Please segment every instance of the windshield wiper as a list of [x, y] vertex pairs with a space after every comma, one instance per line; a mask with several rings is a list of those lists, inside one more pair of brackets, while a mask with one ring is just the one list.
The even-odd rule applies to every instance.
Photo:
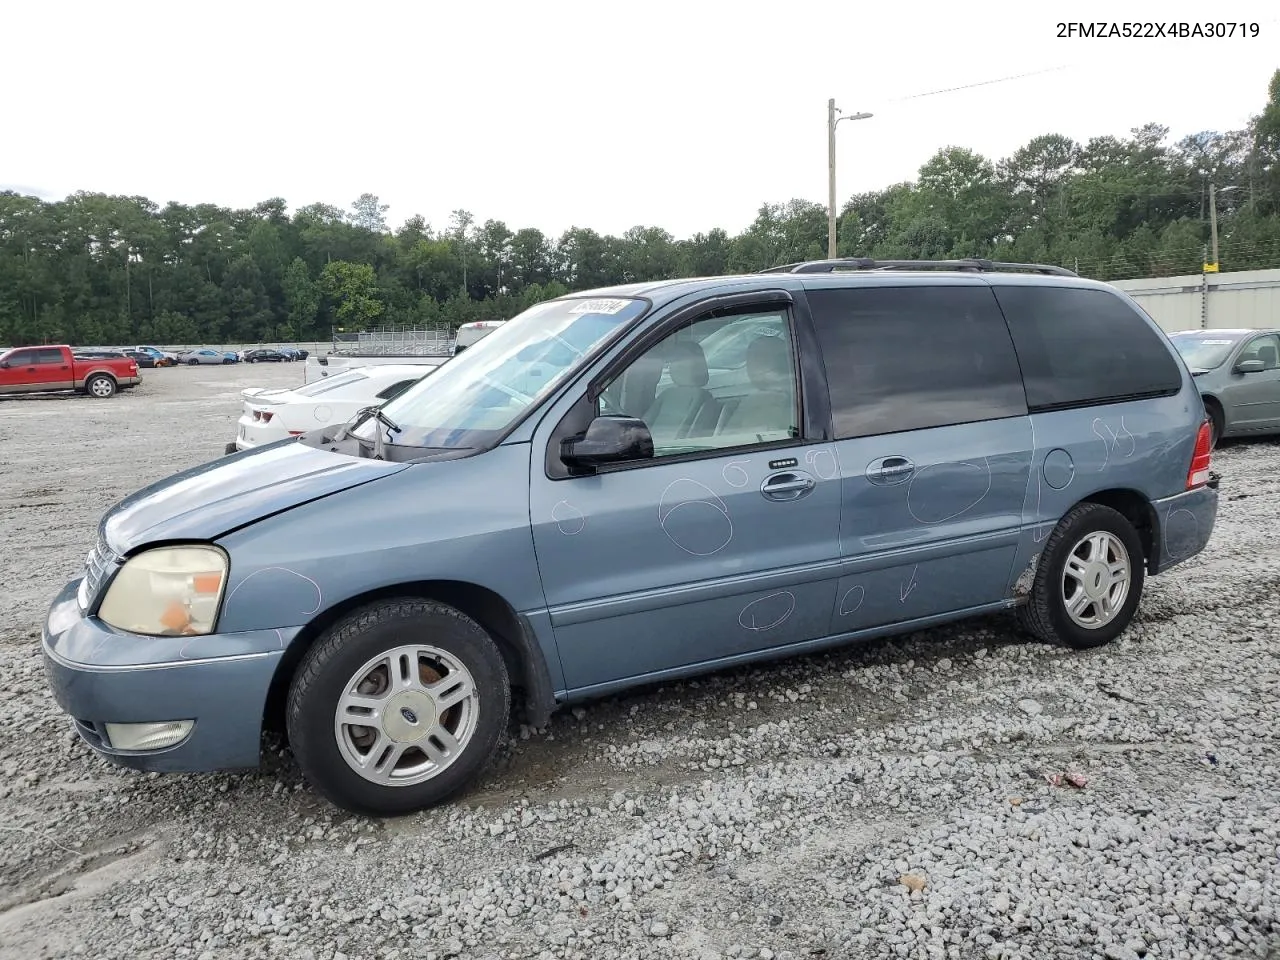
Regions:
[[[341, 441], [352, 435], [353, 431], [371, 417], [394, 433], [402, 432], [402, 428], [383, 411], [379, 405], [362, 408], [350, 422], [344, 425], [335, 437], [333, 441]], [[373, 458], [382, 460], [386, 459], [381, 429], [375, 429], [372, 444], [374, 449]], [[366, 442], [363, 438], [356, 437], [357, 442], [363, 447]]]

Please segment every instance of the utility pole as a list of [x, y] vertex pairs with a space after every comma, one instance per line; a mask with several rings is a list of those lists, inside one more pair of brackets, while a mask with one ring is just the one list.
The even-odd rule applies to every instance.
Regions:
[[836, 127], [841, 120], [855, 120], [871, 118], [874, 114], [866, 112], [837, 116], [838, 110], [835, 105], [835, 101], [832, 97], [828, 102], [829, 193], [828, 202], [828, 259], [836, 259], [838, 255], [837, 250], [836, 178], [836, 156], [835, 135]]
[[1215, 186], [1211, 181], [1209, 195], [1209, 203], [1211, 234], [1212, 260], [1210, 262], [1210, 268], [1212, 272], [1218, 272], [1219, 254], [1216, 203], [1216, 191]]
[[828, 135], [829, 169], [828, 236], [828, 259], [836, 259], [837, 255], [836, 191], [835, 130], [836, 126], [836, 112], [835, 101], [832, 97], [828, 102]]

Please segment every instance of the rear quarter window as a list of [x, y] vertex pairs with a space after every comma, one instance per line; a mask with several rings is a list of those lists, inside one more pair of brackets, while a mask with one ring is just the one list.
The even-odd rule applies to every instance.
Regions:
[[1028, 405], [1032, 411], [1073, 407], [1179, 393], [1182, 386], [1182, 371], [1164, 337], [1149, 324], [1144, 316], [1119, 297], [1102, 290], [1044, 286], [997, 286], [996, 296], [1008, 322], [1023, 373]]
[[821, 345], [830, 391], [836, 438], [844, 439], [1021, 416], [1028, 410], [1011, 337], [989, 286], [973, 285], [820, 289], [806, 291]]

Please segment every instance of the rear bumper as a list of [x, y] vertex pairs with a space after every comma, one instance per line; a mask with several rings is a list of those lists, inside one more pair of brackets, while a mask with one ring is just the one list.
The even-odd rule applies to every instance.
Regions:
[[1152, 573], [1161, 573], [1201, 552], [1208, 544], [1215, 524], [1219, 498], [1217, 474], [1212, 474], [1209, 485], [1154, 502], [1159, 532], [1158, 543], [1153, 544]]
[[274, 430], [269, 426], [242, 417], [237, 423], [237, 435], [233, 445], [228, 445], [228, 452], [232, 452], [232, 446], [237, 450], [245, 450], [267, 445], [289, 437], [290, 433], [285, 429]]
[[[259, 763], [262, 720], [268, 690], [291, 631], [268, 631], [197, 638], [150, 638], [115, 631], [95, 619], [83, 617], [76, 599], [78, 580], [66, 586], [52, 604], [43, 630], [42, 643], [47, 680], [58, 706], [71, 717], [80, 736], [95, 751], [121, 765], [151, 772], [193, 772], [252, 767]], [[179, 743], [158, 749], [123, 751], [111, 747], [106, 724], [168, 723], [176, 721], [195, 721], [189, 733]]]

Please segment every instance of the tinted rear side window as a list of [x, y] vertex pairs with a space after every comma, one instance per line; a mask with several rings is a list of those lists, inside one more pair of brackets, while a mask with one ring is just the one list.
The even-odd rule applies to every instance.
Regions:
[[1027, 407], [1017, 359], [1007, 327], [989, 286], [921, 286], [807, 290], [806, 295], [811, 307], [822, 349], [831, 397], [837, 439], [867, 436], [1025, 415]]
[[997, 298], [1009, 323], [1024, 376], [1028, 406], [1034, 411], [1178, 393], [1182, 386], [1181, 370], [1161, 335], [1148, 324], [1143, 316], [1120, 298], [1105, 291], [1059, 287], [1009, 286], [996, 288]]

